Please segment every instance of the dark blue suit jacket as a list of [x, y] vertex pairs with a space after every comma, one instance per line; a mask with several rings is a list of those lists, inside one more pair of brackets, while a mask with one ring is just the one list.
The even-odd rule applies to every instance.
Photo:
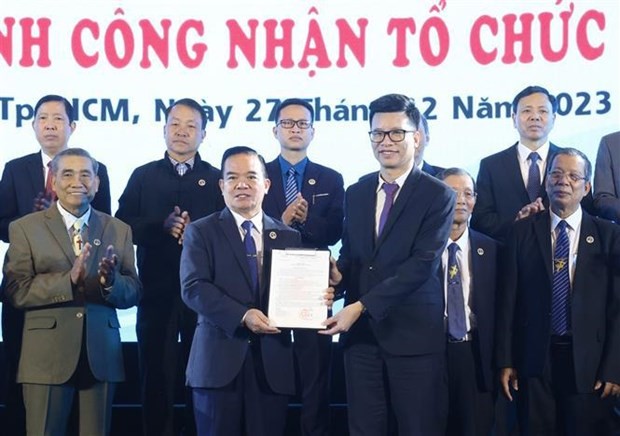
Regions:
[[[343, 222], [344, 182], [341, 174], [327, 167], [308, 161], [305, 171], [301, 189], [302, 196], [307, 200], [309, 207], [307, 219], [303, 226], [296, 227], [302, 234], [302, 243], [304, 247], [325, 249], [339, 241], [342, 234]], [[263, 209], [267, 215], [279, 219], [286, 208], [281, 168], [277, 157], [274, 161], [267, 163], [266, 167], [271, 184], [269, 192], [265, 197], [263, 203]]]
[[[45, 190], [45, 182], [40, 151], [10, 161], [6, 163], [0, 185], [0, 239], [8, 243], [8, 228], [10, 223], [16, 219], [33, 212], [34, 199]], [[93, 208], [110, 215], [111, 211], [110, 186], [106, 166], [99, 162], [98, 174], [100, 181], [99, 189], [91, 204]]]
[[[508, 240], [505, 260], [502, 270], [502, 286], [498, 297], [496, 357], [498, 368], [509, 367], [516, 368], [520, 377], [542, 376], [551, 337], [552, 259], [550, 216], [548, 210], [516, 223]], [[596, 379], [620, 384], [620, 227], [608, 221], [592, 217], [584, 211], [579, 239], [577, 262], [571, 287], [571, 320], [573, 343], [573, 351], [577, 390], [583, 393], [592, 392]]]
[[[472, 228], [500, 241], [504, 241], [520, 209], [530, 202], [520, 169], [517, 150], [518, 142], [512, 146], [481, 160], [477, 180], [477, 199], [471, 221]], [[593, 198], [591, 192], [582, 201], [582, 207], [589, 212], [593, 212]], [[551, 162], [553, 157], [561, 148], [551, 142], [547, 159], [547, 167]], [[544, 185], [547, 171], [545, 169], [544, 177], [539, 194], [547, 208], [548, 200]]]
[[497, 242], [483, 234], [470, 229], [471, 268], [472, 278], [472, 295], [471, 299], [472, 309], [476, 318], [476, 333], [474, 340], [478, 342], [479, 361], [485, 390], [490, 391], [494, 385], [493, 367], [493, 355], [495, 324], [495, 312], [496, 294], [498, 287], [498, 277], [497, 272], [498, 264], [499, 246]]
[[376, 241], [375, 230], [376, 192], [378, 185], [378, 173], [365, 176], [348, 188], [345, 197], [345, 227], [338, 265], [343, 275], [342, 287], [345, 292], [345, 305], [361, 300], [368, 311], [339, 340], [345, 344], [367, 340], [368, 335], [374, 335], [379, 345], [388, 352], [395, 355], [414, 355], [444, 351], [445, 337], [443, 321], [444, 308], [442, 284], [436, 272], [440, 269], [442, 253], [449, 236], [455, 202], [453, 190], [442, 182], [415, 168], [407, 178], [395, 201], [381, 236]]
[[234, 219], [229, 209], [225, 209], [193, 222], [186, 229], [181, 260], [181, 290], [183, 301], [198, 314], [198, 322], [193, 340], [186, 374], [188, 386], [203, 388], [217, 388], [225, 386], [235, 378], [241, 369], [251, 340], [259, 340], [267, 382], [273, 391], [281, 394], [292, 395], [295, 389], [290, 330], [274, 335], [252, 336], [247, 328], [240, 323], [248, 308], [258, 307], [267, 315], [271, 250], [300, 246], [300, 236], [298, 232], [264, 214], [263, 245], [264, 254], [260, 296], [260, 301], [257, 305], [252, 288], [252, 284], [244, 246]]
[[428, 164], [425, 160], [424, 162], [423, 160], [422, 171], [432, 176], [437, 177], [441, 172], [445, 170], [445, 168], [440, 167]]

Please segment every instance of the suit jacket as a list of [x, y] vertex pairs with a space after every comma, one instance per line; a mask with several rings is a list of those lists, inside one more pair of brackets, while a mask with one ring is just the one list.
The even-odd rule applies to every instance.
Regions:
[[485, 390], [490, 391], [494, 385], [493, 368], [493, 355], [495, 324], [495, 303], [498, 284], [497, 277], [498, 257], [499, 246], [497, 242], [483, 234], [470, 229], [470, 238], [472, 286], [472, 294], [470, 303], [476, 319], [476, 334], [473, 339], [478, 343], [477, 351], [479, 355], [480, 367]]
[[620, 130], [602, 137], [598, 148], [594, 178], [594, 206], [600, 216], [614, 221], [620, 224], [620, 177], [617, 173], [620, 169]]
[[[36, 196], [45, 190], [45, 183], [40, 151], [10, 161], [6, 163], [0, 183], [0, 226], [0, 239], [9, 243], [8, 230], [11, 221], [33, 212], [33, 202]], [[111, 205], [109, 179], [106, 166], [99, 162], [98, 174], [100, 181], [99, 189], [91, 203], [91, 207], [107, 214], [111, 214]]]
[[[85, 332], [88, 359], [93, 375], [100, 381], [118, 382], [124, 380], [124, 371], [118, 320], [115, 308], [128, 308], [137, 304], [141, 287], [134, 267], [134, 254], [130, 228], [115, 218], [92, 209], [87, 231], [87, 241], [91, 243], [92, 249], [87, 265], [86, 279], [83, 285], [74, 290], [70, 280], [70, 272], [75, 259], [71, 240], [57, 207], [54, 203], [49, 209], [28, 215], [11, 223], [9, 231], [11, 241], [4, 270], [7, 281], [6, 292], [9, 300], [15, 307], [25, 310], [25, 325], [17, 381], [21, 383], [60, 384], [67, 382], [77, 368]], [[109, 294], [104, 295], [98, 281], [98, 264], [110, 244], [114, 245], [120, 266]]]
[[[341, 174], [327, 167], [308, 161], [301, 186], [301, 193], [308, 202], [309, 208], [306, 222], [302, 225], [294, 227], [301, 232], [303, 247], [325, 249], [339, 241], [342, 234], [343, 220], [344, 182]], [[286, 208], [285, 191], [283, 185], [281, 168], [277, 157], [274, 161], [267, 163], [266, 167], [271, 184], [269, 192], [265, 197], [263, 203], [263, 209], [267, 215], [275, 217], [279, 219]]]
[[182, 177], [178, 175], [168, 157], [148, 163], [134, 170], [120, 199], [116, 216], [131, 226], [135, 243], [137, 247], [137, 263], [140, 279], [144, 287], [143, 305], [161, 305], [169, 307], [170, 302], [180, 298], [179, 271], [182, 245], [162, 227], [164, 222], [175, 206], [188, 211], [191, 220], [197, 220], [223, 208], [224, 202], [218, 183], [220, 171], [196, 154], [193, 168]]
[[426, 173], [432, 176], [437, 177], [441, 172], [445, 170], [445, 168], [440, 167], [431, 165], [429, 164], [425, 161], [423, 161], [423, 164], [421, 170]]
[[445, 344], [443, 288], [437, 273], [441, 266], [441, 255], [448, 239], [455, 202], [453, 191], [442, 182], [414, 168], [400, 190], [381, 235], [377, 240], [375, 236], [376, 193], [378, 186], [378, 173], [365, 176], [348, 188], [345, 197], [345, 225], [338, 265], [343, 275], [342, 288], [345, 292], [345, 306], [360, 300], [368, 310], [339, 340], [345, 344], [367, 340], [368, 335], [373, 335], [384, 350], [395, 355], [413, 355], [444, 351]]
[[298, 232], [266, 215], [263, 220], [263, 263], [259, 302], [254, 294], [244, 246], [234, 218], [229, 210], [226, 208], [205, 218], [192, 222], [186, 230], [181, 261], [181, 290], [183, 301], [198, 314], [198, 321], [193, 340], [186, 374], [188, 386], [203, 388], [220, 388], [231, 382], [240, 372], [251, 340], [259, 342], [267, 382], [274, 392], [290, 395], [294, 393], [294, 374], [290, 330], [283, 330], [282, 334], [255, 336], [240, 322], [248, 309], [257, 307], [267, 314], [271, 250], [300, 246], [300, 236]]
[[[517, 151], [518, 143], [506, 149], [481, 160], [477, 180], [477, 199], [471, 221], [472, 228], [500, 241], [504, 241], [520, 209], [530, 202], [526, 187], [523, 181], [519, 164]], [[561, 148], [551, 142], [547, 159], [547, 168], [550, 164], [553, 157]], [[548, 198], [544, 187], [547, 170], [545, 170], [542, 184], [538, 196], [542, 198], [546, 208], [548, 205]], [[593, 200], [590, 193], [582, 202], [582, 207], [589, 212], [593, 212]]]
[[[620, 383], [620, 228], [611, 222], [593, 217], [584, 210], [578, 244], [578, 254], [571, 288], [570, 303], [576, 385], [579, 392], [592, 392], [596, 380]], [[552, 254], [550, 214], [548, 210], [516, 223], [508, 242], [503, 268], [501, 292], [498, 296], [496, 359], [498, 367], [512, 367], [517, 369], [519, 377], [533, 377], [542, 375], [551, 337]]]

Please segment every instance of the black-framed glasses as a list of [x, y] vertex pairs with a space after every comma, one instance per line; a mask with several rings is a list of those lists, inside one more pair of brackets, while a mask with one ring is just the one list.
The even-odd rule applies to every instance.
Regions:
[[579, 174], [569, 172], [565, 172], [560, 170], [554, 170], [549, 172], [548, 171], [548, 176], [551, 181], [555, 183], [567, 177], [571, 183], [577, 183], [583, 180], [587, 180], [586, 177]]
[[396, 142], [401, 142], [404, 140], [407, 133], [414, 133], [417, 131], [415, 130], [394, 129], [389, 131], [373, 130], [368, 133], [371, 141], [375, 143], [379, 143], [383, 141], [386, 135], [388, 136], [391, 141]]
[[282, 119], [276, 124], [288, 129], [292, 128], [296, 125], [301, 129], [307, 129], [312, 127], [312, 122], [305, 120]]

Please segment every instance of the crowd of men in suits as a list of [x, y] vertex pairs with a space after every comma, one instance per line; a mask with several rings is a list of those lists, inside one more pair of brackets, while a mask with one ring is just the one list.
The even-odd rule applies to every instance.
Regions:
[[[218, 170], [197, 152], [205, 137], [207, 118], [200, 104], [187, 97], [167, 108], [164, 132], [166, 151], [162, 159], [145, 164], [133, 171], [112, 218], [107, 170], [84, 149], [67, 147], [75, 125], [71, 104], [62, 96], [46, 95], [35, 106], [33, 128], [41, 151], [7, 162], [0, 183], [0, 239], [9, 243], [2, 287], [8, 401], [3, 428], [8, 434], [65, 435], [72, 408], [78, 407], [80, 435], [109, 435], [114, 389], [124, 378], [117, 310], [137, 305], [137, 331], [144, 435], [173, 435], [179, 426], [185, 435], [283, 435], [289, 397], [297, 392], [301, 399], [300, 435], [329, 435], [331, 336], [338, 333], [343, 350], [350, 435], [556, 435], [608, 435], [614, 426], [613, 397], [620, 395], [620, 227], [615, 223], [620, 217], [620, 131], [602, 138], [594, 171], [587, 157], [577, 149], [560, 147], [548, 141], [558, 111], [555, 97], [541, 86], [529, 86], [515, 95], [511, 118], [520, 137], [514, 145], [481, 161], [477, 181], [463, 169], [434, 167], [423, 160], [430, 138], [429, 126], [411, 98], [400, 94], [383, 95], [369, 104], [370, 144], [380, 168], [345, 189], [341, 173], [307, 159], [314, 133], [314, 108], [303, 99], [284, 99], [277, 109], [273, 134], [280, 147], [279, 155], [268, 164], [253, 148], [242, 146], [226, 150]], [[268, 317], [271, 250], [285, 248], [326, 249], [341, 240], [339, 259], [329, 261], [329, 286], [322, 298], [329, 311], [322, 330], [277, 328]], [[173, 424], [174, 392], [178, 367], [186, 368], [186, 407], [182, 425]], [[344, 308], [332, 314], [333, 300], [344, 296]], [[597, 195], [592, 195], [592, 173]]]

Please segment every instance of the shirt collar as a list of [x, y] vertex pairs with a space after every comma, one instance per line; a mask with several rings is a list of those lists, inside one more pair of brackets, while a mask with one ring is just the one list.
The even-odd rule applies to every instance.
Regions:
[[470, 228], [466, 227], [464, 233], [455, 241], [454, 241], [450, 238], [449, 237], [448, 245], [453, 242], [457, 244], [459, 247], [462, 253], [466, 253], [469, 245], [469, 229]]
[[91, 209], [90, 205], [88, 209], [81, 217], [77, 217], [71, 214], [70, 212], [63, 208], [59, 201], [56, 202], [57, 207], [67, 229], [68, 231], [73, 227], [75, 222], [78, 221], [82, 222], [83, 224], [87, 226], [90, 218], [91, 213]]
[[[410, 168], [404, 173], [392, 182], [392, 183], [396, 183], [399, 187], [399, 192], [406, 180], [414, 168], [414, 164], [412, 159], [412, 163]], [[389, 182], [387, 182], [382, 178], [380, 173], [379, 172], [378, 179], [379, 182], [377, 187], [376, 192], [378, 192], [382, 189], [382, 185]]]
[[[574, 230], [578, 229], [581, 222], [583, 213], [580, 205], [577, 210], [571, 215], [564, 219], [570, 228]], [[557, 215], [550, 209], [551, 225], [551, 231], [553, 232], [558, 224], [562, 219]]]
[[[262, 234], [263, 228], [263, 211], [261, 210], [260, 212], [249, 220], [253, 223], [254, 228], [258, 231], [259, 234]], [[233, 211], [229, 207], [229, 209], [235, 220], [237, 227], [241, 228], [242, 223], [248, 220], [248, 219]]]
[[295, 168], [296, 172], [299, 174], [304, 174], [308, 162], [308, 158], [306, 157], [297, 163], [293, 165], [280, 155], [278, 157], [281, 169], [283, 175], [287, 175], [288, 171], [291, 167]]
[[[182, 163], [189, 165], [190, 169], [193, 169], [194, 164], [196, 155], [194, 155], [194, 156]], [[167, 155], [168, 159], [169, 159], [173, 166], [175, 166], [181, 162], [178, 161], [173, 158], [168, 154]]]
[[44, 150], [41, 150], [41, 152], [42, 164], [44, 168], [47, 168], [48, 164], [48, 163], [52, 161], [52, 157], [49, 156], [42, 151]]
[[[527, 163], [529, 156], [533, 151], [524, 145], [519, 141], [517, 149], [520, 162]], [[549, 140], [540, 147], [535, 151], [539, 155], [542, 162], [546, 162], [549, 151], [550, 145]]]

